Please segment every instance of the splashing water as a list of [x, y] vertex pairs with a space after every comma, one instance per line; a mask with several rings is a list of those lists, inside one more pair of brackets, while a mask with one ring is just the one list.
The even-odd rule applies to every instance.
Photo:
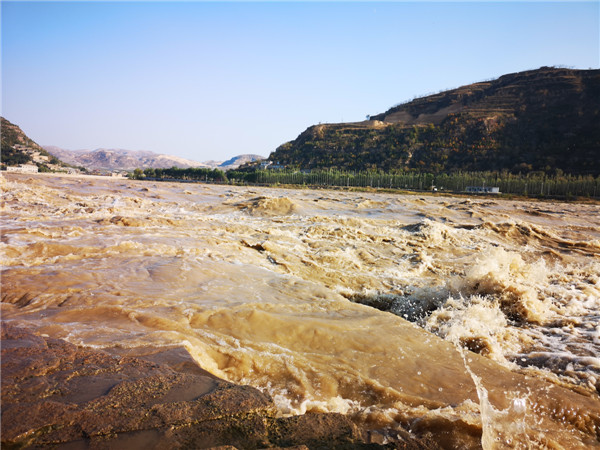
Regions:
[[490, 402], [488, 392], [483, 383], [481, 377], [477, 376], [470, 367], [468, 361], [468, 354], [457, 341], [455, 345], [463, 360], [465, 368], [469, 374], [476, 388], [479, 404], [482, 428], [482, 434], [481, 443], [484, 450], [490, 450], [510, 448], [530, 448], [531, 439], [529, 437], [527, 431], [527, 425], [525, 419], [528, 412], [527, 401], [527, 397], [513, 398], [510, 402], [509, 407], [503, 410], [496, 409]]

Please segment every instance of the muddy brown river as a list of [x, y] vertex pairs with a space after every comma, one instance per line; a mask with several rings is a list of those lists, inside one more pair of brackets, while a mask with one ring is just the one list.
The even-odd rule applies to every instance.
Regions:
[[1, 239], [2, 283], [2, 319], [76, 344], [98, 348], [132, 348], [146, 346], [184, 346], [203, 368], [224, 379], [256, 387], [272, 395], [282, 416], [317, 411], [343, 412], [364, 427], [405, 427], [416, 430], [451, 424], [458, 429], [481, 429], [483, 448], [600, 448], [600, 205], [318, 190], [299, 190], [59, 176], [6, 174], [0, 177], [2, 193]]

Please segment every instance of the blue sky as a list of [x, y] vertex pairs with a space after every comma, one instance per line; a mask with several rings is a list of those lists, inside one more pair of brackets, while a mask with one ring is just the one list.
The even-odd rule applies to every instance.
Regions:
[[519, 71], [555, 65], [584, 69], [600, 67], [600, 2], [362, 2], [20, 2], [2, 1], [2, 116], [19, 125], [36, 143], [74, 149], [117, 148], [154, 151], [201, 161], [222, 160], [242, 153], [268, 154], [315, 123], [365, 120], [365, 115], [380, 113], [396, 104], [418, 96]]

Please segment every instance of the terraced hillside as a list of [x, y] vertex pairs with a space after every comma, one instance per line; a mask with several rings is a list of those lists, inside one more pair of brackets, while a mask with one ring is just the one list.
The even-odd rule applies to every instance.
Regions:
[[287, 166], [307, 169], [318, 168], [333, 168], [349, 170], [379, 169], [388, 171], [411, 168], [435, 172], [463, 170], [506, 170], [517, 172], [544, 171], [548, 173], [559, 171], [575, 174], [600, 174], [600, 70], [582, 70], [544, 67], [536, 70], [505, 75], [495, 80], [476, 83], [414, 100], [394, 107], [363, 122], [319, 125], [310, 127], [293, 141], [283, 144], [269, 158]]
[[66, 165], [57, 158], [51, 155], [39, 145], [27, 136], [20, 128], [3, 117], [1, 117], [0, 127], [1, 133], [1, 142], [0, 163], [3, 171], [7, 166], [32, 165], [36, 165], [40, 171], [47, 171], [62, 170]]

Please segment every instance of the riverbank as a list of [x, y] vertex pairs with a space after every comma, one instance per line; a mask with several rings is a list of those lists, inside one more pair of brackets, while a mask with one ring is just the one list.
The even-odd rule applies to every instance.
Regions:
[[[364, 186], [366, 187], [350, 186], [320, 185], [273, 183], [221, 183], [192, 180], [162, 179], [149, 179], [133, 180], [123, 177], [113, 177], [96, 175], [40, 172], [36, 174], [18, 174], [20, 177], [40, 176], [73, 178], [85, 180], [94, 179], [101, 180], [141, 182], [145, 181], [165, 183], [186, 183], [232, 186], [254, 188], [268, 188], [301, 190], [315, 190], [366, 193], [388, 194], [397, 195], [442, 197], [455, 198], [497, 200], [511, 200], [523, 202], [533, 202], [576, 203], [594, 205], [600, 205], [600, 199], [592, 197], [574, 196], [547, 196], [533, 195], [529, 196], [502, 192], [493, 194], [460, 192], [447, 190], [413, 190], [396, 188], [376, 187]], [[2, 172], [4, 176], [13, 176], [17, 174]]]

